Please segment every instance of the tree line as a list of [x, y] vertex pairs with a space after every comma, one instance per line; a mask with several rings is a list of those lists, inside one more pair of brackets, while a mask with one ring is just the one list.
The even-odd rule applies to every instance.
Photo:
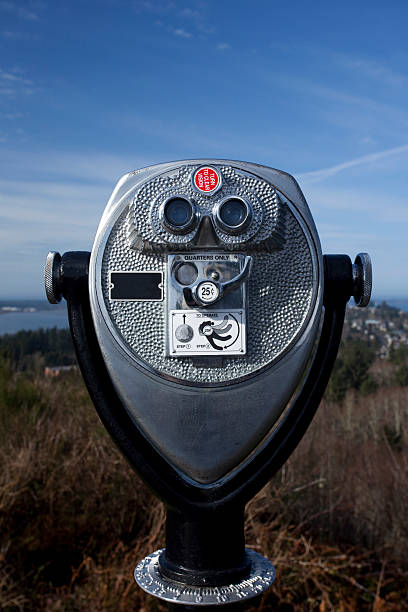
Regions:
[[[69, 329], [62, 329], [52, 328], [26, 331], [0, 336], [0, 356], [10, 362], [13, 370], [22, 371], [35, 371], [44, 366], [72, 365], [76, 363], [75, 353]], [[376, 343], [356, 338], [344, 338], [341, 344], [328, 387], [327, 395], [330, 400], [340, 403], [351, 388], [365, 395], [374, 392], [380, 384], [371, 372], [377, 353]], [[408, 386], [408, 346], [401, 346], [397, 348], [391, 347], [388, 361], [392, 366], [393, 374], [390, 382], [396, 386]]]
[[69, 365], [76, 363], [75, 354], [69, 329], [58, 329], [54, 327], [49, 329], [29, 330], [20, 331], [14, 334], [6, 334], [0, 337], [0, 355], [11, 362], [12, 368], [19, 371], [35, 369], [34, 365], [39, 363], [44, 366]]

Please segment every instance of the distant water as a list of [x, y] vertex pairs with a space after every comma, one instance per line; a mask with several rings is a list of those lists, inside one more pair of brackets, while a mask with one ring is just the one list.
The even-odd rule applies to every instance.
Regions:
[[[33, 312], [10, 312], [0, 315], [0, 336], [7, 333], [12, 334], [22, 330], [34, 330], [42, 328], [49, 328], [56, 327], [61, 329], [68, 328], [68, 317], [65, 309], [56, 308], [56, 309], [51, 308], [48, 310], [40, 310]], [[387, 304], [408, 312], [408, 299], [390, 299], [385, 298]], [[377, 305], [381, 303], [383, 299], [376, 299], [375, 302]]]
[[0, 336], [7, 333], [12, 334], [22, 330], [34, 330], [42, 328], [50, 328], [54, 327], [61, 328], [68, 328], [68, 318], [66, 310], [56, 309], [54, 312], [51, 308], [50, 310], [31, 312], [10, 312], [0, 315]]

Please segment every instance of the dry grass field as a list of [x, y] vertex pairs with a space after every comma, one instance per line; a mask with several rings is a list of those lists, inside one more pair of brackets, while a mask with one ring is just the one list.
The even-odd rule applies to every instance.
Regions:
[[[144, 555], [163, 546], [164, 509], [125, 462], [102, 427], [77, 372], [71, 372], [52, 379], [28, 372], [16, 372], [5, 359], [0, 364], [0, 610], [9, 611], [158, 611], [164, 608], [137, 588], [131, 575], [136, 564]], [[408, 610], [408, 486], [408, 387], [383, 386], [365, 397], [349, 391], [342, 405], [324, 401], [309, 432], [287, 464], [247, 507], [247, 544], [270, 558], [277, 568], [277, 580], [255, 610], [264, 611], [391, 611]]]

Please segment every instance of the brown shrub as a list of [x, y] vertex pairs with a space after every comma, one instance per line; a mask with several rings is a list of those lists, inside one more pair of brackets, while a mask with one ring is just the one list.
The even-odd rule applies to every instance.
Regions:
[[406, 564], [406, 552], [408, 541], [406, 510], [408, 506], [408, 491], [406, 485], [408, 477], [408, 388], [384, 388], [371, 395], [363, 397], [350, 392], [342, 406], [323, 401], [314, 422], [296, 451], [288, 461], [274, 482], [280, 482], [285, 491], [284, 501], [297, 523], [304, 523], [329, 541], [361, 545], [377, 551], [382, 557]]
[[[0, 608], [5, 610], [86, 611], [164, 610], [157, 600], [144, 595], [133, 583], [132, 573], [137, 562], [147, 554], [163, 546], [164, 509], [121, 457], [100, 423], [77, 372], [54, 379], [31, 379], [26, 375], [15, 375], [5, 365], [0, 372], [0, 503]], [[247, 505], [247, 543], [273, 560], [278, 573], [275, 584], [256, 610], [402, 610], [407, 603], [405, 570], [397, 568], [396, 560], [403, 562], [408, 539], [406, 527], [407, 500], [404, 488], [407, 475], [407, 390], [387, 388], [361, 400], [350, 394], [342, 407], [324, 402], [312, 427], [281, 472]]]

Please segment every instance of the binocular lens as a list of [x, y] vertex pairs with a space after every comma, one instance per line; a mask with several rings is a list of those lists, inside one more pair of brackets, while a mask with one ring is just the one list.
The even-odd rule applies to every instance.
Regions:
[[193, 209], [191, 203], [183, 198], [178, 197], [170, 200], [165, 204], [164, 215], [165, 219], [168, 225], [177, 228], [183, 228], [191, 222], [193, 214]]
[[241, 225], [245, 220], [248, 214], [248, 210], [246, 205], [241, 200], [235, 199], [230, 199], [223, 204], [220, 209], [220, 218], [224, 224], [235, 228]]
[[252, 210], [249, 203], [238, 197], [228, 197], [218, 205], [215, 210], [215, 221], [219, 229], [230, 234], [238, 234], [248, 227], [252, 219]]

